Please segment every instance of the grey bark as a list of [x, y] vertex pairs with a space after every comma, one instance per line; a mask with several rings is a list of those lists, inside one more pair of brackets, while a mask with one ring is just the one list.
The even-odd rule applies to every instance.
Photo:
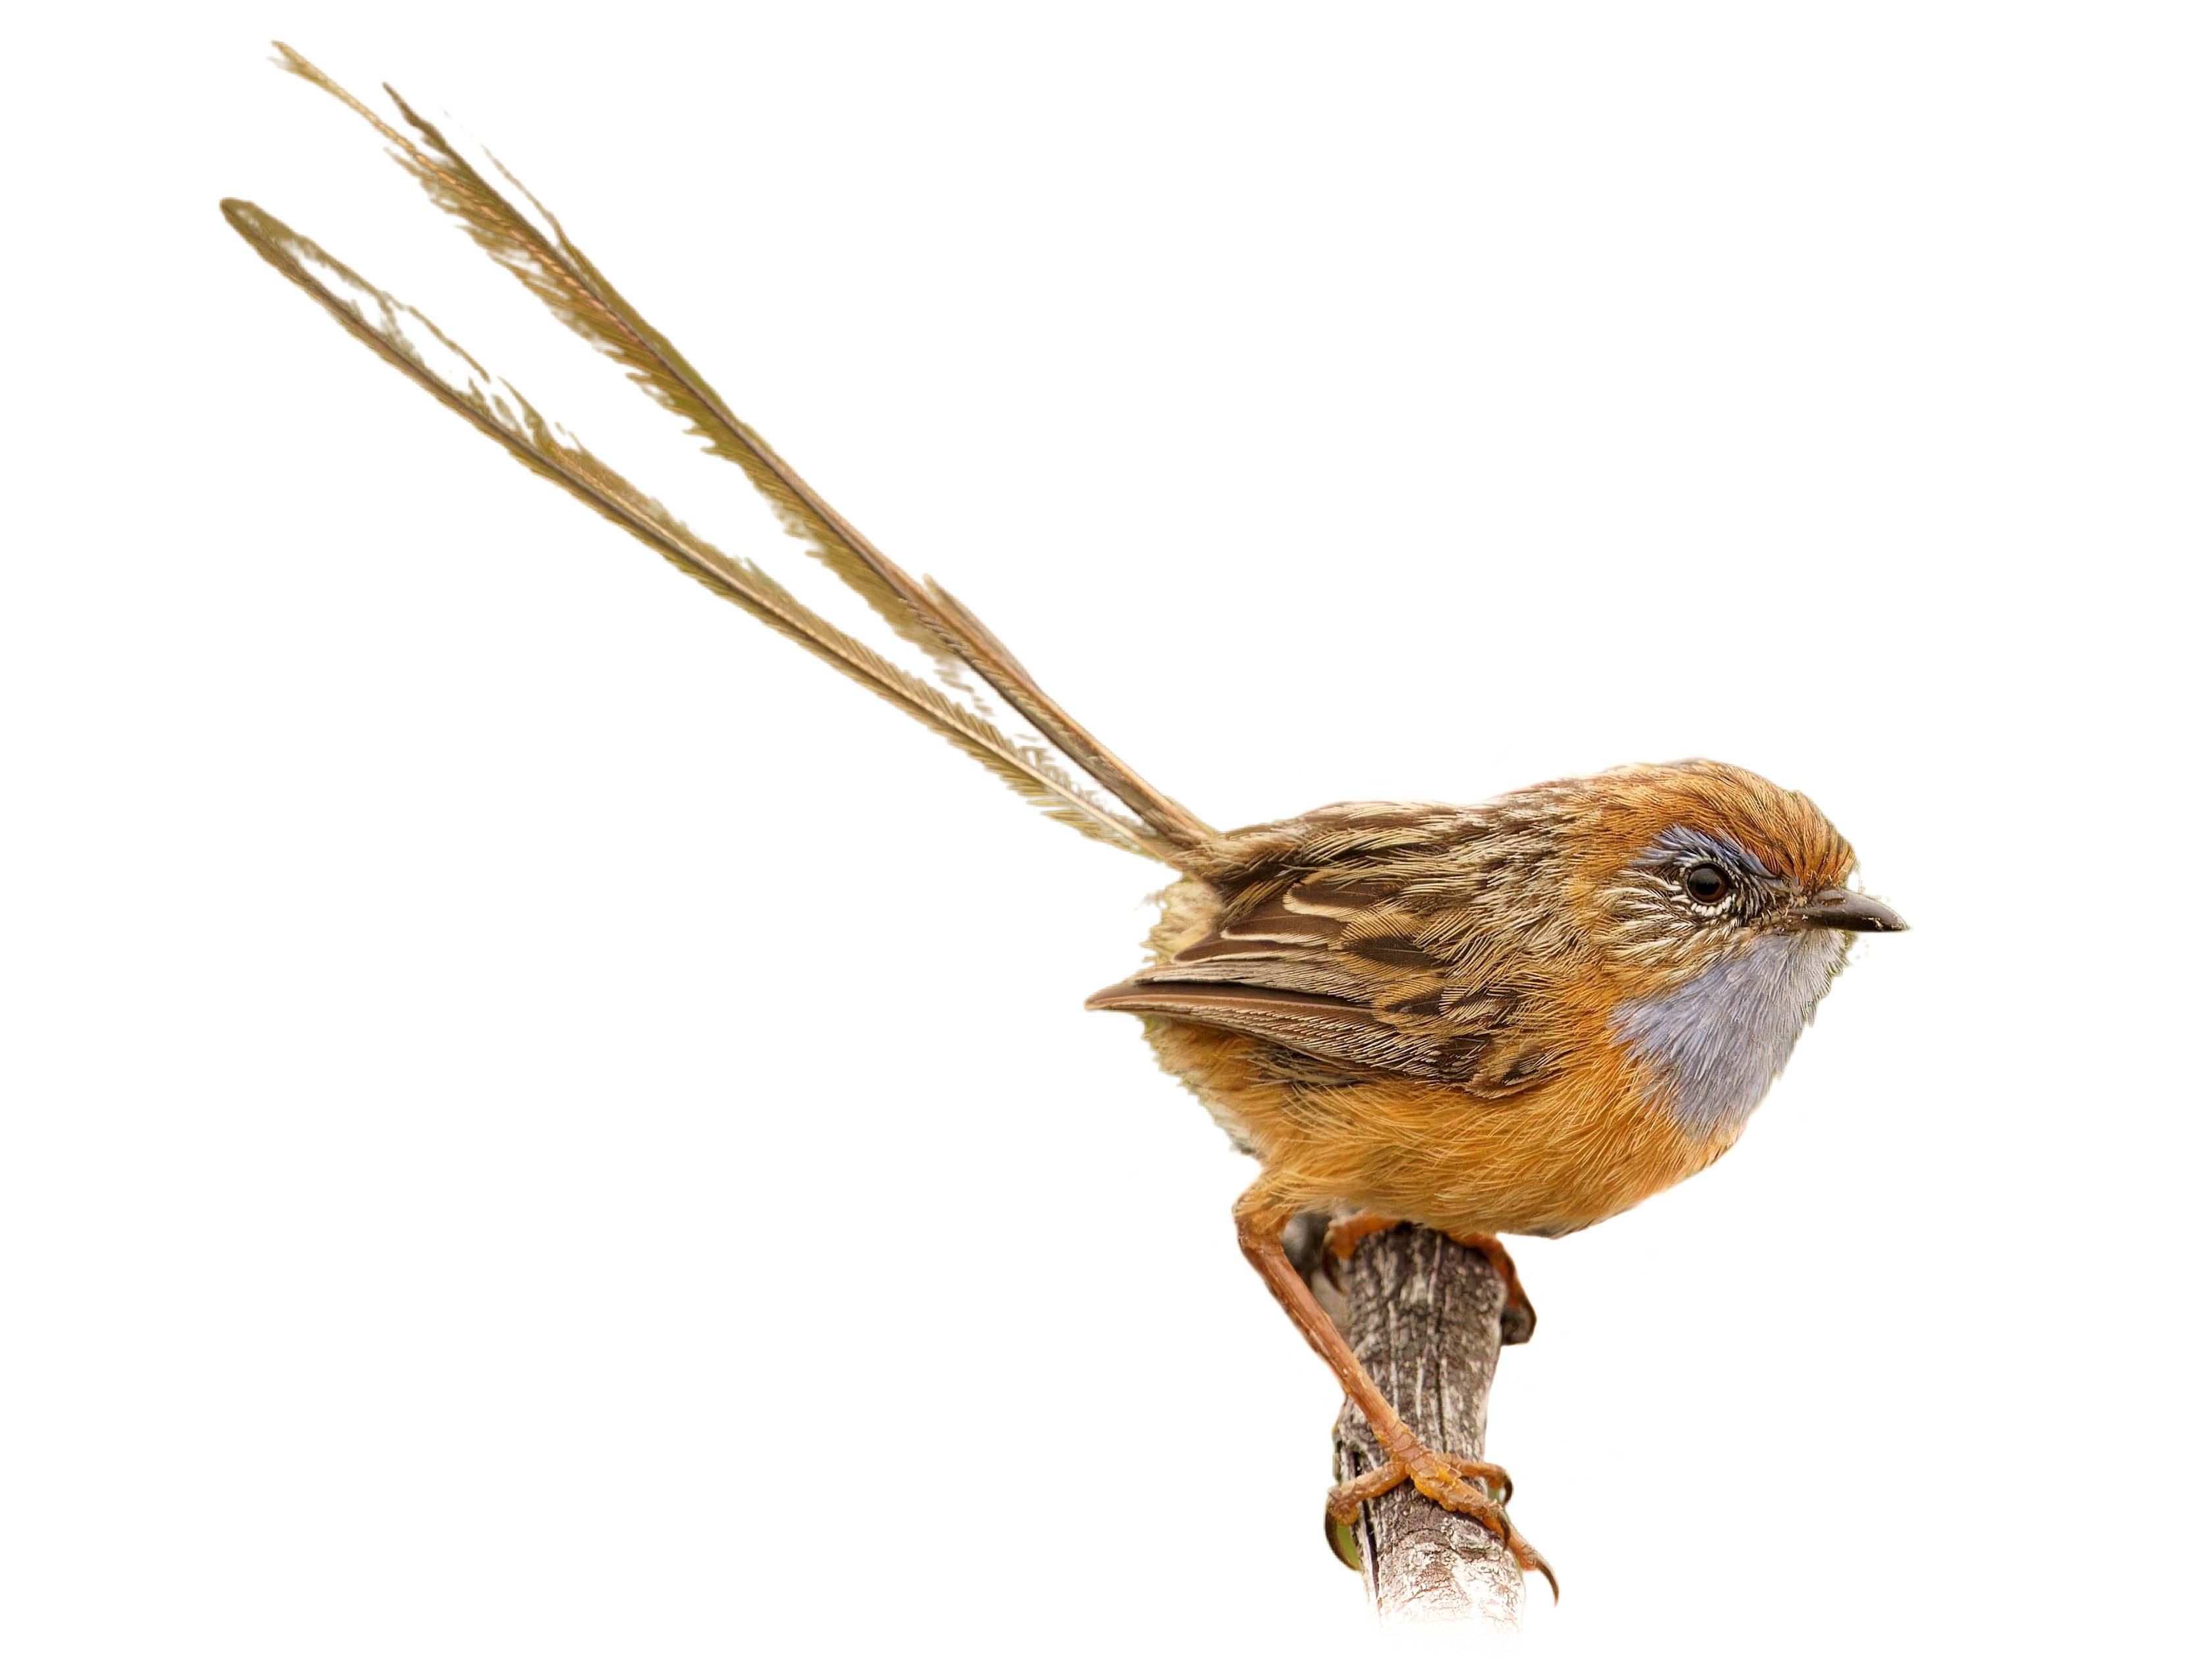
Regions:
[[[1402, 1227], [1364, 1239], [1342, 1270], [1345, 1293], [1334, 1296], [1318, 1260], [1319, 1218], [1302, 1218], [1285, 1241], [1362, 1363], [1417, 1436], [1436, 1450], [1471, 1457], [1483, 1455], [1488, 1398], [1500, 1351], [1504, 1283], [1484, 1257], [1425, 1229]], [[1505, 1632], [1518, 1628], [1524, 1588], [1522, 1572], [1503, 1545], [1476, 1521], [1448, 1512], [1404, 1485], [1364, 1506], [1350, 1533], [1372, 1605], [1384, 1623], [1471, 1621]], [[1351, 1479], [1385, 1461], [1363, 1417], [1347, 1401], [1334, 1428], [1338, 1479]]]

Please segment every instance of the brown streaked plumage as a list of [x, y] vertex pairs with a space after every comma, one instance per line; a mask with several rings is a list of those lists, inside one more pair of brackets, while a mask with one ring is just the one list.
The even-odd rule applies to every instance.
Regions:
[[1616, 1007], [1697, 977], [1703, 960], [1645, 960], [1609, 936], [1607, 894], [1614, 875], [1667, 828], [1680, 824], [1737, 842], [1808, 893], [1838, 884], [1851, 866], [1851, 851], [1808, 801], [1739, 769], [1700, 762], [1640, 767], [1537, 787], [1477, 806], [1346, 804], [1222, 837], [1207, 872], [1172, 886], [1151, 940], [1155, 965], [1090, 999], [1090, 1006], [1139, 1013], [1165, 1068], [1188, 1082], [1267, 1170], [1257, 1188], [1289, 1212], [1352, 1208], [1413, 1220], [1455, 1236], [1567, 1233], [1613, 1215], [1702, 1168], [1731, 1145], [1735, 1133], [1686, 1133], [1664, 1109], [1670, 1083], [1620, 1044], [1609, 1024]]
[[[1139, 1015], [1164, 1066], [1189, 1086], [1263, 1171], [1236, 1209], [1239, 1245], [1374, 1426], [1392, 1462], [1332, 1497], [1337, 1515], [1406, 1479], [1434, 1500], [1482, 1519], [1525, 1565], [1550, 1571], [1506, 1517], [1503, 1471], [1433, 1453], [1413, 1438], [1323, 1315], [1281, 1249], [1283, 1227], [1301, 1212], [1330, 1212], [1334, 1249], [1402, 1218], [1430, 1225], [1484, 1249], [1508, 1277], [1518, 1339], [1534, 1321], [1497, 1233], [1560, 1234], [1605, 1219], [1702, 1168], [1733, 1144], [1842, 961], [1848, 933], [1901, 928], [1893, 913], [1847, 888], [1852, 851], [1810, 802], [1744, 770], [1706, 760], [1634, 767], [1519, 790], [1479, 806], [1355, 802], [1223, 834], [1145, 781], [1057, 704], [973, 612], [933, 581], [909, 577], [823, 501], [621, 295], [519, 183], [503, 190], [393, 94], [404, 130], [391, 125], [281, 46], [282, 63], [371, 122], [407, 172], [526, 289], [756, 484], [790, 532], [922, 656], [934, 683], [823, 619], [754, 563], [720, 552], [606, 466], [428, 323], [257, 207], [226, 201], [225, 216], [257, 252], [372, 349], [492, 440], [730, 601], [953, 743], [1060, 822], [1178, 870], [1151, 938], [1152, 963], [1089, 1004]], [[1062, 761], [1089, 776], [1118, 806], [1076, 781]]]

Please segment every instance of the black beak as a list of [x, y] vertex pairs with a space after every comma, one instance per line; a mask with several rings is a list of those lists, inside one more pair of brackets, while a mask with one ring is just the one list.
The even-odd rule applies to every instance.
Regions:
[[1908, 925], [1893, 909], [1869, 896], [1839, 887], [1830, 888], [1815, 894], [1788, 912], [1800, 927], [1875, 933], [1907, 932]]

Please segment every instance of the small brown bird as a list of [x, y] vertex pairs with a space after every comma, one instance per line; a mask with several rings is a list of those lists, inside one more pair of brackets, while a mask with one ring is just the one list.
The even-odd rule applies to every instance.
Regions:
[[[937, 683], [901, 666], [817, 616], [757, 567], [715, 550], [578, 445], [422, 318], [251, 204], [226, 201], [226, 217], [265, 259], [323, 304], [349, 331], [534, 471], [562, 486], [704, 584], [953, 742], [1064, 823], [1176, 870], [1143, 970], [1090, 998], [1090, 1006], [1137, 1013], [1164, 1067], [1187, 1084], [1263, 1172], [1235, 1208], [1241, 1248], [1370, 1420], [1390, 1461], [1331, 1495], [1337, 1518], [1401, 1482], [1492, 1528], [1524, 1566], [1550, 1571], [1506, 1516], [1502, 1469], [1430, 1450], [1396, 1415], [1285, 1256], [1282, 1232], [1302, 1212], [1333, 1215], [1334, 1248], [1403, 1220], [1428, 1225], [1484, 1251], [1506, 1276], [1520, 1338], [1534, 1319], [1497, 1234], [1558, 1236], [1615, 1215], [1705, 1167], [1735, 1143], [1844, 959], [1850, 934], [1905, 927], [1887, 907], [1850, 889], [1852, 849], [1805, 797], [1710, 760], [1638, 766], [1529, 787], [1480, 805], [1344, 803], [1276, 823], [1222, 833], [1146, 783], [1070, 717], [966, 607], [933, 581], [910, 578], [823, 501], [623, 299], [510, 175], [522, 209], [393, 94], [402, 132], [280, 45], [281, 62], [372, 122], [404, 167], [526, 288], [757, 485], [791, 532], [930, 660]], [[1002, 730], [971, 672], [1036, 738]], [[1075, 782], [1054, 752], [1103, 786], [1124, 811]]]

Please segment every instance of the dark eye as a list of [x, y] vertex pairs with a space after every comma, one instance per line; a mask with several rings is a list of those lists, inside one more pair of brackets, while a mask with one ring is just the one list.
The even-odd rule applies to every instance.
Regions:
[[1715, 904], [1725, 898], [1732, 890], [1733, 884], [1728, 873], [1718, 865], [1711, 862], [1699, 862], [1685, 870], [1682, 878], [1685, 890], [1692, 900], [1701, 904]]

